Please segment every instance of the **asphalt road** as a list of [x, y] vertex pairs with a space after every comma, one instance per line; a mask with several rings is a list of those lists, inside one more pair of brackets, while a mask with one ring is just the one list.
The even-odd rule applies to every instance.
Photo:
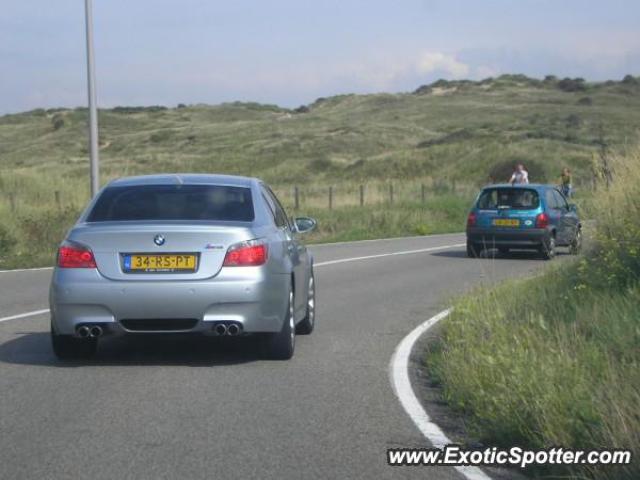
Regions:
[[[526, 273], [546, 263], [531, 256], [475, 260], [467, 259], [462, 247], [397, 255], [380, 256], [341, 263], [325, 263], [336, 260], [460, 244], [465, 240], [461, 235], [439, 236], [330, 245], [312, 247], [317, 265], [318, 329], [310, 336], [298, 337], [295, 357], [289, 362], [267, 361], [254, 354], [255, 343], [248, 339], [220, 342], [175, 338], [150, 341], [118, 339], [104, 341], [95, 360], [72, 364], [57, 362], [50, 349], [47, 314], [0, 322], [0, 479], [223, 479], [230, 478], [291, 479], [392, 478], [461, 479], [455, 469], [439, 467], [387, 467], [387, 447], [424, 447], [428, 445], [396, 400], [389, 382], [388, 366], [395, 347], [410, 330], [447, 305], [448, 298], [482, 282]], [[46, 308], [50, 270], [0, 273], [0, 318]]]

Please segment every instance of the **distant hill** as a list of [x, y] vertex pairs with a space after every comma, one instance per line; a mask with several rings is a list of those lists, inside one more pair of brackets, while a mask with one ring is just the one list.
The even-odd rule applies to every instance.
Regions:
[[[419, 177], [445, 178], [463, 182], [484, 181], [495, 166], [519, 161], [534, 166], [539, 176], [554, 178], [562, 166], [572, 167], [578, 177], [589, 178], [591, 159], [603, 145], [616, 149], [637, 141], [640, 127], [640, 78], [628, 76], [621, 81], [589, 83], [581, 79], [560, 79], [550, 76], [541, 81], [521, 75], [506, 75], [478, 82], [441, 80], [418, 88], [413, 93], [333, 96], [293, 110], [254, 103], [231, 103], [214, 106], [194, 105], [176, 107], [119, 107], [100, 111], [100, 136], [103, 178], [143, 173], [168, 171], [221, 172], [260, 176], [276, 184]], [[87, 172], [86, 109], [50, 109], [0, 116], [0, 182], [12, 182], [15, 176], [38, 183], [73, 185], [76, 178], [85, 189]]]

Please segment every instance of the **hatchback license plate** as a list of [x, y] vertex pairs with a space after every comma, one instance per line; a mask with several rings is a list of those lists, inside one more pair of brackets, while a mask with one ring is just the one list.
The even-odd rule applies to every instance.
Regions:
[[494, 226], [509, 227], [519, 227], [520, 223], [521, 222], [517, 219], [496, 219], [492, 222]]
[[165, 272], [195, 272], [197, 265], [197, 256], [194, 254], [126, 254], [124, 257], [124, 271], [128, 273]]

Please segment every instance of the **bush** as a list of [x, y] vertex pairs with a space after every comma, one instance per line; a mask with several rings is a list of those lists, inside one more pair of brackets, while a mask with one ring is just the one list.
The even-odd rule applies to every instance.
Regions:
[[0, 224], [0, 258], [10, 256], [16, 244], [16, 240], [6, 227]]
[[52, 121], [52, 126], [54, 131], [56, 131], [62, 128], [65, 124], [65, 123], [64, 119], [62, 115], [58, 113], [57, 113], [55, 114], [54, 114], [51, 121]]
[[69, 207], [62, 209], [44, 209], [36, 213], [26, 215], [19, 218], [19, 224], [26, 241], [26, 245], [37, 245], [39, 249], [53, 253], [68, 230], [76, 220], [80, 212], [74, 208]]
[[593, 101], [591, 97], [583, 97], [578, 100], [577, 104], [583, 106], [591, 106], [593, 103]]
[[577, 78], [573, 79], [569, 78], [564, 78], [557, 83], [558, 88], [566, 92], [573, 92], [582, 91], [586, 90], [585, 80], [581, 78]]

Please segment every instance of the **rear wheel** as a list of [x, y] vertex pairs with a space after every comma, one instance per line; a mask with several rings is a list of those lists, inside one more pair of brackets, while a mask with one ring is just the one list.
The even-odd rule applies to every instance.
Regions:
[[305, 335], [313, 332], [315, 325], [315, 283], [313, 270], [310, 275], [308, 286], [306, 317], [297, 325], [296, 333]]
[[543, 259], [547, 260], [551, 260], [555, 257], [556, 253], [556, 240], [554, 235], [550, 235], [548, 239], [544, 241], [541, 248], [541, 252]]
[[287, 360], [293, 357], [295, 346], [295, 335], [294, 302], [293, 291], [290, 287], [289, 296], [286, 314], [281, 331], [277, 333], [269, 335], [267, 342], [268, 356], [273, 359], [280, 360]]
[[569, 247], [569, 250], [570, 254], [575, 255], [579, 254], [582, 248], [582, 236], [581, 229], [577, 229], [575, 236]]
[[51, 326], [51, 338], [53, 351], [57, 358], [62, 360], [83, 359], [90, 358], [96, 353], [98, 340], [94, 338], [80, 339], [76, 338], [71, 335], [61, 335], [55, 332], [55, 329], [52, 321]]
[[466, 249], [468, 258], [476, 258], [480, 255], [481, 249], [479, 245], [467, 240]]

